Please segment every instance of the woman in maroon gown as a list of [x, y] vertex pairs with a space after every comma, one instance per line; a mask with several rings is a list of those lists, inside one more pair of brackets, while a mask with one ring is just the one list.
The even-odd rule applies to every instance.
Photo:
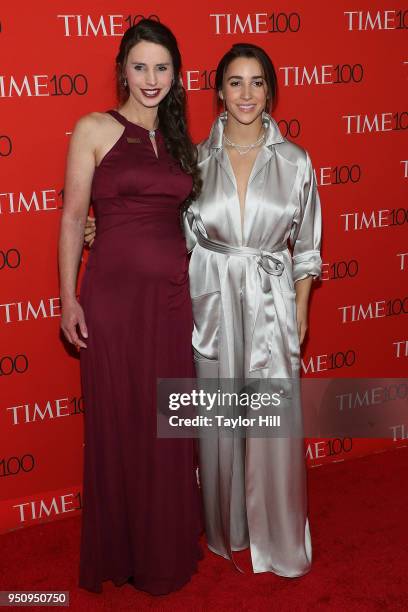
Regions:
[[[156, 378], [188, 378], [194, 376], [191, 345], [192, 313], [188, 287], [188, 265], [186, 248], [179, 221], [180, 207], [189, 196], [196, 196], [200, 187], [195, 151], [187, 132], [184, 111], [184, 91], [179, 79], [180, 57], [175, 38], [164, 25], [145, 19], [124, 34], [117, 59], [118, 79], [123, 105], [117, 110], [89, 115], [81, 119], [73, 132], [68, 159], [60, 244], [60, 267], [63, 332], [81, 352], [81, 371], [85, 408], [84, 502], [81, 545], [80, 586], [100, 593], [103, 581], [110, 578], [117, 586], [127, 581], [153, 594], [164, 594], [182, 587], [196, 570], [199, 553], [199, 499], [194, 469], [193, 440], [156, 438]], [[89, 258], [81, 289], [80, 304], [75, 297], [76, 276], [82, 248], [83, 230], [90, 199], [95, 212], [98, 235]]]

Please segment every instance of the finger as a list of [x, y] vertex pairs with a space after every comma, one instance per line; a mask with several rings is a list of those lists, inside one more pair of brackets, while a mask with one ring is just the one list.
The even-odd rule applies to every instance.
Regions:
[[77, 333], [75, 327], [71, 332], [72, 343], [76, 346], [77, 350], [78, 349], [80, 348], [78, 347], [87, 348], [85, 343], [80, 339]]
[[80, 315], [79, 318], [78, 324], [82, 337], [87, 338], [88, 336], [88, 332], [84, 317], [82, 316], [84, 315]]
[[90, 240], [89, 245], [89, 247], [93, 247], [92, 246], [94, 242], [95, 238], [92, 238], [92, 240]]
[[65, 327], [61, 327], [61, 328], [66, 339], [69, 343], [73, 344], [73, 342], [71, 336], [69, 332]]
[[86, 236], [93, 235], [95, 233], [95, 229], [92, 227], [90, 227], [86, 226], [85, 228], [84, 235]]
[[87, 223], [95, 224], [95, 218], [88, 215], [87, 218]]
[[70, 330], [67, 326], [67, 328], [62, 328], [65, 337], [68, 341], [69, 343], [74, 345], [77, 350], [79, 350], [80, 345], [81, 346], [86, 349], [86, 345], [79, 338], [74, 328]]

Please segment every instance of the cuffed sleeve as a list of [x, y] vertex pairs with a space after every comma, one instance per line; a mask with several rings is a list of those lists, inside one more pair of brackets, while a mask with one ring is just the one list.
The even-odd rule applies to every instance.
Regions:
[[182, 221], [184, 233], [186, 241], [187, 251], [190, 253], [196, 245], [197, 241], [195, 233], [195, 224], [196, 224], [194, 215], [191, 206], [186, 210], [182, 212]]
[[294, 282], [305, 278], [309, 276], [316, 278], [320, 277], [322, 264], [320, 255], [321, 239], [321, 214], [320, 201], [312, 165], [308, 154], [306, 152], [306, 166], [299, 190], [299, 208], [294, 217], [289, 239], [293, 250], [293, 255], [292, 259], [293, 267], [293, 278]]

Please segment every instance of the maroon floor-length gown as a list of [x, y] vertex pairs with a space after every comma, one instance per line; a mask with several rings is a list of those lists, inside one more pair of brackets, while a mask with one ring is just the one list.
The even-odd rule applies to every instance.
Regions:
[[192, 180], [168, 153], [160, 129], [156, 133], [158, 152], [156, 156], [147, 130], [127, 120], [117, 110], [108, 112], [124, 126], [124, 132], [96, 169], [92, 187], [92, 198], [97, 224], [97, 236], [90, 254], [81, 289], [81, 300], [88, 328], [87, 349], [81, 349], [81, 371], [85, 408], [84, 489], [79, 585], [94, 592], [102, 591], [102, 581], [110, 579], [118, 586], [130, 578], [135, 587], [157, 595], [181, 588], [196, 570], [199, 556], [200, 504], [194, 468], [193, 441], [186, 439], [161, 439], [156, 437], [156, 382], [158, 377], [190, 378], [194, 376], [191, 344], [192, 314], [188, 285], [188, 264], [185, 241], [180, 228], [179, 207], [191, 190]]

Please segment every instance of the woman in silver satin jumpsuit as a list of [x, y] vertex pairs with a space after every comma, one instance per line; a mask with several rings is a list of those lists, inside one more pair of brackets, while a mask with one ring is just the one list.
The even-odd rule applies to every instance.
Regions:
[[[306, 328], [308, 299], [312, 279], [319, 277], [321, 270], [320, 246], [321, 230], [320, 205], [311, 161], [306, 151], [282, 137], [277, 124], [267, 111], [276, 97], [276, 77], [272, 64], [264, 51], [252, 44], [235, 45], [222, 59], [217, 69], [216, 89], [224, 104], [224, 111], [214, 122], [208, 139], [199, 145], [199, 165], [202, 174], [203, 188], [200, 198], [191, 204], [185, 214], [185, 229], [188, 247], [192, 251], [189, 273], [194, 316], [193, 344], [197, 377], [203, 379], [266, 379], [294, 380], [300, 375], [300, 345]], [[301, 576], [311, 569], [312, 549], [307, 510], [306, 469], [302, 436], [237, 438], [220, 436], [200, 440], [200, 478], [204, 504], [207, 542], [210, 550], [234, 561], [233, 551], [250, 547], [254, 573], [269, 571], [285, 577]], [[235, 170], [248, 153], [254, 157], [242, 197]], [[299, 403], [291, 409], [301, 412]], [[245, 135], [254, 135], [251, 142]]]

